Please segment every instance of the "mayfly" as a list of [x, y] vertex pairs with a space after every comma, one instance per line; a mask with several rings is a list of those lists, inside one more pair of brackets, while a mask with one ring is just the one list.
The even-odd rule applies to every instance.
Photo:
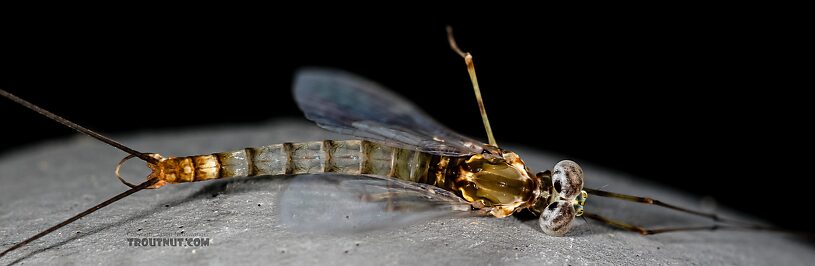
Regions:
[[[155, 189], [172, 184], [251, 176], [294, 175], [324, 177], [358, 197], [361, 202], [382, 203], [383, 211], [396, 214], [395, 218], [402, 222], [442, 216], [469, 215], [487, 215], [502, 218], [521, 212], [529, 212], [538, 217], [540, 229], [548, 235], [561, 236], [569, 232], [574, 218], [581, 216], [596, 220], [614, 227], [647, 235], [674, 231], [715, 229], [724, 227], [762, 229], [767, 227], [726, 220], [713, 213], [704, 213], [672, 205], [650, 198], [627, 195], [583, 187], [584, 172], [578, 164], [569, 160], [560, 161], [552, 169], [533, 174], [518, 154], [500, 147], [493, 136], [478, 84], [472, 56], [458, 48], [448, 26], [448, 40], [451, 48], [464, 58], [475, 93], [488, 139], [487, 144], [455, 133], [436, 122], [413, 105], [375, 83], [344, 72], [321, 69], [306, 69], [299, 72], [294, 83], [295, 100], [308, 119], [325, 129], [354, 136], [360, 139], [278, 144], [203, 155], [176, 157], [164, 157], [158, 154], [140, 152], [58, 116], [3, 90], [0, 95], [77, 131], [95, 138], [130, 154], [117, 165], [115, 175], [130, 189], [6, 249], [0, 257], [108, 205], [143, 189]], [[608, 197], [665, 207], [678, 211], [714, 219], [713, 225], [650, 229], [600, 216], [585, 210], [589, 195]], [[133, 157], [143, 160], [152, 171], [143, 183], [132, 184], [124, 180], [118, 172], [122, 164]], [[306, 186], [303, 194], [289, 193], [283, 197], [306, 199], [311, 197]], [[292, 205], [291, 212], [309, 205], [304, 200], [300, 205]], [[318, 223], [325, 220], [305, 218], [303, 223]], [[361, 227], [377, 227], [372, 223]]]

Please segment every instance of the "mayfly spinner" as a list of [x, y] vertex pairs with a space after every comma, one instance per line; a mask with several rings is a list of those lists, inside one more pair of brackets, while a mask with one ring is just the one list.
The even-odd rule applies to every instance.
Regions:
[[[533, 174], [518, 154], [500, 147], [493, 136], [481, 96], [471, 55], [458, 48], [448, 27], [448, 37], [451, 48], [464, 58], [473, 85], [488, 139], [487, 144], [452, 132], [429, 117], [412, 104], [372, 82], [344, 72], [321, 69], [305, 69], [297, 74], [294, 85], [295, 100], [307, 118], [325, 129], [354, 136], [361, 139], [278, 144], [203, 155], [179, 157], [164, 157], [158, 154], [142, 153], [60, 117], [2, 90], [0, 95], [80, 132], [91, 136], [130, 154], [121, 161], [116, 169], [116, 175], [130, 189], [6, 249], [1, 256], [142, 189], [155, 189], [171, 184], [251, 176], [286, 175], [318, 175], [347, 186], [357, 186], [361, 201], [383, 203], [389, 212], [409, 210], [433, 214], [413, 217], [435, 217], [462, 214], [504, 217], [523, 211], [529, 211], [538, 217], [541, 230], [548, 235], [561, 236], [568, 232], [575, 217], [584, 216], [619, 228], [644, 234], [653, 234], [673, 231], [715, 229], [723, 227], [761, 229], [766, 227], [725, 220], [712, 213], [704, 213], [670, 205], [654, 199], [621, 194], [583, 187], [584, 172], [577, 163], [567, 160], [557, 163], [552, 170]], [[586, 205], [589, 194], [661, 206], [686, 213], [713, 218], [715, 224], [703, 226], [649, 229], [599, 216], [588, 211]], [[142, 184], [130, 184], [119, 175], [119, 167], [130, 158], [142, 159], [152, 171]]]

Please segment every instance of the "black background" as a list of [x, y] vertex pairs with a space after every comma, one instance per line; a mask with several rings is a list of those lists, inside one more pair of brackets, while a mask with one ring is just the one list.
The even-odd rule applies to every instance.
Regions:
[[[370, 16], [343, 14], [288, 14], [285, 9], [267, 12], [179, 11], [163, 14], [141, 13], [131, 16], [116, 12], [55, 16], [51, 14], [6, 20], [2, 27], [0, 86], [51, 111], [103, 133], [254, 123], [281, 117], [302, 117], [290, 94], [292, 73], [301, 66], [327, 66], [348, 70], [377, 81], [407, 97], [455, 131], [484, 139], [483, 129], [463, 60], [448, 48], [444, 25], [454, 25], [460, 47], [474, 54], [485, 103], [499, 143], [515, 143], [546, 150], [672, 186], [769, 219], [787, 227], [804, 228], [805, 220], [790, 218], [808, 209], [809, 153], [812, 149], [809, 104], [812, 98], [804, 92], [813, 87], [807, 79], [812, 70], [803, 41], [807, 34], [795, 30], [799, 22], [794, 16], [721, 10], [713, 12], [637, 12], [609, 14], [554, 10], [530, 14], [485, 10], [491, 13], [443, 12], [427, 14], [390, 15], [396, 8]], [[5, 100], [0, 100], [2, 131], [0, 150], [3, 155], [26, 145], [75, 133]], [[185, 115], [207, 111], [209, 117]]]

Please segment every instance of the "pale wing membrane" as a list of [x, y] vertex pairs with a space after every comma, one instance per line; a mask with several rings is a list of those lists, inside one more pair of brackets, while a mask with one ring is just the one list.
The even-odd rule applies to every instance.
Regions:
[[318, 69], [305, 69], [298, 72], [295, 80], [294, 93], [297, 104], [308, 119], [329, 130], [373, 140], [384, 141], [404, 147], [439, 155], [458, 156], [482, 152], [481, 142], [465, 137], [446, 128], [428, 116], [413, 104], [375, 83], [354, 75], [336, 70]]
[[471, 204], [450, 192], [434, 186], [381, 177], [323, 174], [325, 175], [303, 175], [294, 177], [281, 195], [279, 219], [288, 228], [295, 231], [341, 233], [350, 233], [404, 226], [423, 221], [444, 217], [458, 217], [487, 215], [484, 211], [471, 209]]

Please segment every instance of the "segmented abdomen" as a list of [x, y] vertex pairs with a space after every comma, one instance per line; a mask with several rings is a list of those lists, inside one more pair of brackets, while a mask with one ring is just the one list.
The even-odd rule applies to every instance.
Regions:
[[445, 187], [447, 177], [453, 176], [454, 166], [463, 159], [436, 155], [389, 146], [374, 142], [362, 140], [347, 140], [337, 141], [326, 140], [321, 141], [298, 143], [285, 143], [206, 155], [170, 158], [168, 164], [177, 167], [176, 172], [179, 177], [167, 181], [173, 183], [199, 181], [220, 178], [271, 175], [282, 175], [316, 173], [334, 173], [354, 175], [378, 175]]

